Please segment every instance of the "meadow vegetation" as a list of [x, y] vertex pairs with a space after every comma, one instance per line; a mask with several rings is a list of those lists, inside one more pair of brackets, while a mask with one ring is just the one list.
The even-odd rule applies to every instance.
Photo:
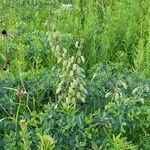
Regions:
[[0, 150], [11, 150], [112, 150], [150, 150], [150, 0], [13, 0], [0, 0], [0, 104]]

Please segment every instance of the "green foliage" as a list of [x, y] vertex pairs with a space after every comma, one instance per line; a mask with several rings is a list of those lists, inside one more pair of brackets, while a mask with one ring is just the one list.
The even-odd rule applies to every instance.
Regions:
[[9, 149], [13, 150], [17, 150], [16, 143], [17, 143], [14, 138], [13, 135], [15, 135], [11, 132], [10, 131], [10, 135], [5, 135], [6, 142], [5, 145], [5, 150], [11, 150]]
[[110, 139], [110, 144], [111, 142], [110, 149], [111, 150], [136, 150], [137, 149], [136, 146], [133, 145], [126, 141], [126, 138], [121, 137], [121, 134], [117, 135], [116, 138], [113, 134], [113, 139]]
[[[134, 150], [138, 149], [143, 150], [150, 150], [150, 135], [149, 131], [150, 125], [150, 42], [150, 0], [144, 0], [65, 0], [19, 0], [15, 1], [5, 0], [0, 0], [0, 79], [0, 150], [15, 150], [49, 150], [53, 149], [60, 150], [64, 149], [75, 150], [90, 150], [120, 150], [127, 149]], [[5, 35], [2, 31], [6, 31]]]
[[53, 138], [48, 135], [43, 135], [43, 136], [39, 134], [37, 135], [39, 136], [41, 143], [40, 141], [39, 150], [53, 150], [55, 146], [54, 147], [54, 142]]
[[30, 138], [27, 128], [27, 122], [26, 124], [25, 120], [20, 120], [19, 124], [20, 122], [20, 129], [21, 127], [20, 134], [22, 138], [22, 142], [24, 143], [21, 143], [22, 147], [23, 150], [30, 150]]

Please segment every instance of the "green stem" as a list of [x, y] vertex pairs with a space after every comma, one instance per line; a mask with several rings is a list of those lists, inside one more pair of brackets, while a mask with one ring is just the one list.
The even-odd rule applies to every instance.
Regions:
[[16, 123], [16, 136], [18, 132], [18, 119], [21, 106], [21, 99], [20, 97], [19, 104], [17, 110], [15, 119]]

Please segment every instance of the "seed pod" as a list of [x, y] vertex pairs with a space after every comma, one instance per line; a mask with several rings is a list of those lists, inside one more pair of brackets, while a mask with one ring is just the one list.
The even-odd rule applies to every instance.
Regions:
[[91, 80], [92, 81], [96, 78], [97, 74], [98, 73], [94, 73], [94, 74]]
[[79, 41], [76, 41], [75, 46], [77, 48], [79, 48]]
[[73, 55], [70, 60], [71, 63], [73, 63], [75, 59], [75, 57]]
[[83, 102], [85, 102], [85, 98], [84, 97], [80, 97], [80, 100]]
[[70, 76], [73, 77], [74, 75], [74, 73], [71, 69], [70, 74]]
[[67, 54], [67, 49], [63, 48], [64, 55], [65, 54]]
[[54, 45], [51, 49], [53, 53], [55, 52], [55, 48]]
[[56, 91], [56, 94], [59, 94], [61, 91], [61, 87], [58, 87]]
[[82, 51], [78, 50], [77, 55], [78, 56], [80, 57], [81, 56], [81, 52]]
[[83, 91], [84, 91], [85, 88], [84, 87], [81, 83], [80, 86], [80, 90]]
[[76, 91], [74, 89], [73, 92], [72, 91], [71, 95], [74, 96], [76, 95]]
[[88, 94], [88, 91], [84, 88], [83, 90], [86, 95]]
[[62, 79], [58, 86], [58, 87], [62, 87], [62, 86], [65, 82], [66, 81]]
[[110, 110], [112, 108], [112, 104], [110, 103], [109, 103], [105, 106], [105, 110]]
[[120, 98], [119, 93], [115, 93], [114, 97], [115, 95], [114, 99], [115, 97], [115, 100], [118, 100]]
[[61, 100], [62, 99], [62, 95], [58, 95], [58, 99]]
[[74, 79], [73, 82], [73, 83], [76, 87], [78, 84], [77, 80]]
[[119, 97], [122, 98], [123, 98], [123, 95], [120, 91], [119, 93]]
[[63, 62], [63, 66], [66, 67], [67, 67], [67, 62], [68, 64], [67, 60], [64, 60]]
[[73, 93], [73, 91], [72, 87], [69, 87], [69, 93]]
[[79, 75], [83, 78], [85, 78], [85, 75], [82, 73]]
[[76, 71], [77, 69], [77, 74], [80, 75], [81, 74], [81, 70], [78, 66], [77, 68]]
[[68, 64], [66, 68], [69, 69], [71, 65], [71, 62], [69, 61], [68, 60]]
[[56, 53], [58, 58], [62, 57], [62, 55], [60, 51], [56, 51], [58, 52]]
[[82, 94], [82, 97], [86, 98], [86, 95], [84, 94]]
[[77, 95], [76, 95], [79, 100], [81, 97], [80, 92], [77, 92]]
[[62, 57], [65, 58], [66, 56], [65, 52], [64, 54], [63, 52]]
[[83, 69], [80, 67], [81, 72], [84, 73], [84, 69]]
[[57, 62], [59, 65], [62, 61], [62, 58], [59, 58]]
[[81, 64], [81, 58], [78, 58], [77, 60], [78, 64]]
[[105, 94], [105, 98], [107, 98], [113, 95], [111, 94], [113, 93], [109, 92]]
[[140, 89], [140, 87], [136, 87], [138, 88], [135, 88], [132, 92], [133, 95], [137, 93], [138, 93], [138, 92]]
[[140, 102], [142, 103], [140, 104], [144, 104], [144, 98], [140, 98], [139, 101]]
[[83, 64], [85, 61], [85, 60], [84, 56], [81, 56], [81, 60]]
[[77, 64], [73, 64], [73, 70], [75, 71], [77, 68]]
[[122, 86], [123, 86], [125, 90], [127, 90], [127, 86], [126, 83], [122, 82]]
[[147, 85], [146, 84], [145, 91], [148, 92], [150, 91], [150, 89], [148, 85]]
[[73, 83], [70, 83], [72, 89], [75, 88], [76, 85], [72, 82]]
[[60, 49], [59, 45], [56, 46], [56, 51], [59, 51]]

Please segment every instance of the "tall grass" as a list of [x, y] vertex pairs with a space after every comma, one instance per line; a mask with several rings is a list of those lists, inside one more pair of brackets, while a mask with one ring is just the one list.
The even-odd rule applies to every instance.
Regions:
[[[74, 48], [73, 44], [77, 39], [81, 38], [85, 38], [85, 43], [82, 49], [83, 53], [86, 58], [86, 63], [85, 68], [91, 68], [94, 64], [102, 62], [103, 63], [107, 63], [110, 61], [116, 62], [131, 68], [133, 67], [137, 68], [134, 63], [136, 49], [137, 49], [139, 41], [144, 41], [144, 47], [148, 46], [149, 22], [148, 24], [149, 16], [149, 10], [148, 12], [149, 1], [125, 0], [106, 1], [102, 0], [98, 1], [94, 0], [87, 1], [83, 0], [67, 1], [54, 1], [48, 2], [44, 1], [30, 1], [31, 5], [30, 5], [25, 1], [18, 1], [14, 3], [7, 0], [2, 0], [1, 11], [2, 16], [1, 21], [1, 30], [4, 28], [13, 33], [15, 37], [15, 39], [11, 46], [9, 46], [10, 51], [16, 48], [18, 41], [25, 45], [24, 49], [26, 49], [26, 55], [33, 58], [38, 57], [41, 59], [41, 63], [45, 65], [50, 65], [54, 63], [54, 58], [49, 50], [48, 42], [45, 37], [48, 30], [54, 31], [55, 30], [59, 31], [62, 37], [62, 41], [65, 48], [70, 49], [71, 54]], [[71, 4], [72, 6], [70, 10], [62, 7], [63, 3], [67, 4]], [[20, 49], [15, 50], [16, 55], [20, 55]], [[142, 54], [147, 57], [148, 50]], [[48, 60], [42, 63], [42, 60], [46, 58]], [[146, 67], [149, 63], [149, 61], [146, 61]], [[15, 15], [17, 12], [17, 16]], [[44, 52], [48, 52], [48, 54]]]

